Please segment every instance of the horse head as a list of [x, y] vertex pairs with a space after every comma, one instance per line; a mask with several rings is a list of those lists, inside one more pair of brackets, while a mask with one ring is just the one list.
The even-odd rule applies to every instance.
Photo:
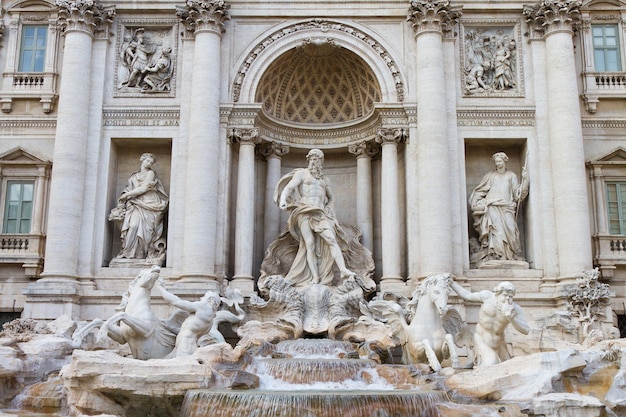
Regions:
[[421, 297], [427, 297], [436, 308], [440, 316], [442, 316], [446, 314], [448, 310], [448, 297], [449, 283], [452, 278], [452, 274], [448, 273], [444, 273], [442, 274], [432, 275], [426, 278], [422, 283], [420, 287]]

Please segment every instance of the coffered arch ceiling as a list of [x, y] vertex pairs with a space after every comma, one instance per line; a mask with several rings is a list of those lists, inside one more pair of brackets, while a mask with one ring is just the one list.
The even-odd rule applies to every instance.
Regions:
[[380, 102], [382, 95], [380, 86], [372, 69], [355, 53], [332, 43], [309, 44], [289, 50], [274, 60], [263, 74], [257, 88], [255, 101], [262, 104], [263, 113], [275, 120], [289, 124], [313, 126], [323, 124], [339, 124], [357, 121], [368, 117], [374, 110], [374, 103]]

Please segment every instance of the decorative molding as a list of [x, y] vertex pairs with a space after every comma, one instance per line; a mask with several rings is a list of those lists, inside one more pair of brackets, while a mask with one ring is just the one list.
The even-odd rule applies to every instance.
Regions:
[[[462, 44], [460, 50], [461, 70], [460, 74], [462, 89], [464, 97], [525, 97], [523, 54], [521, 50], [523, 46], [520, 21], [511, 19], [488, 20], [462, 19], [460, 24]], [[514, 85], [500, 85], [496, 79], [497, 70], [493, 62], [498, 56], [503, 66], [508, 64], [513, 80]]]
[[238, 143], [241, 145], [246, 144], [255, 145], [260, 143], [261, 139], [257, 128], [232, 128], [234, 129], [229, 129], [228, 134], [229, 143], [233, 144]]
[[223, 0], [187, 0], [185, 6], [176, 6], [176, 14], [184, 25], [186, 30], [195, 34], [202, 31], [208, 31], [216, 33], [220, 35], [224, 32], [224, 22], [230, 19], [228, 12], [230, 5]]
[[377, 155], [380, 151], [380, 145], [375, 141], [362, 141], [358, 143], [352, 144], [348, 146], [348, 152], [353, 155], [358, 159], [363, 157], [372, 158]]
[[120, 126], [179, 126], [180, 110], [148, 110], [126, 109], [109, 109], [103, 111], [103, 126], [107, 127]]
[[457, 110], [457, 126], [502, 126], [525, 127], [535, 126], [535, 110], [471, 110]]
[[[5, 132], [16, 129], [56, 129], [56, 119], [0, 119], [0, 128]], [[48, 133], [54, 134], [54, 130]], [[18, 133], [13, 131], [13, 134]]]
[[582, 125], [583, 129], [626, 129], [626, 120], [604, 119], [606, 120], [590, 119], [582, 119]]
[[406, 141], [408, 134], [408, 130], [401, 128], [388, 128], [384, 127], [377, 130], [375, 141], [383, 146], [386, 144], [398, 144]]
[[320, 19], [315, 19], [305, 22], [299, 22], [275, 31], [261, 40], [252, 50], [248, 55], [239, 69], [235, 78], [233, 89], [233, 102], [239, 102], [243, 80], [254, 61], [273, 43], [287, 36], [303, 31], [318, 29], [323, 32], [328, 37], [332, 37], [333, 32], [339, 32], [352, 36], [355, 42], [364, 43], [374, 50], [379, 57], [385, 62], [395, 82], [398, 101], [403, 101], [405, 94], [405, 87], [396, 64], [387, 50], [381, 45], [364, 32], [344, 23], [336, 22]]
[[76, 0], [72, 1], [64, 0], [56, 0], [55, 4], [58, 8], [58, 18], [60, 28], [66, 33], [73, 31], [81, 31], [93, 36], [98, 32], [103, 32], [107, 35], [116, 13], [114, 5], [106, 8], [93, 0]]
[[269, 141], [275, 141], [279, 143], [288, 144], [294, 147], [308, 147], [313, 146], [323, 148], [327, 148], [340, 147], [357, 141], [370, 140], [374, 138], [380, 125], [380, 117], [373, 115], [366, 120], [359, 123], [346, 126], [336, 126], [333, 128], [317, 129], [313, 128], [302, 128], [291, 126], [276, 122], [264, 116], [260, 116], [256, 122], [261, 137]]
[[407, 19], [411, 24], [416, 36], [418, 36], [423, 33], [431, 32], [446, 33], [451, 32], [453, 27], [462, 15], [462, 6], [450, 6], [450, 0], [411, 0], [409, 10], [409, 14]]
[[285, 155], [289, 153], [290, 149], [289, 146], [276, 143], [272, 142], [262, 144], [258, 149], [258, 151], [265, 159], [274, 158], [281, 158]]
[[530, 6], [524, 6], [523, 13], [526, 17], [526, 20], [531, 29], [531, 37], [535, 38], [545, 36], [551, 33], [559, 31], [565, 31], [572, 32], [577, 30], [580, 20], [580, 8], [582, 4], [582, 0], [540, 0], [537, 4]]

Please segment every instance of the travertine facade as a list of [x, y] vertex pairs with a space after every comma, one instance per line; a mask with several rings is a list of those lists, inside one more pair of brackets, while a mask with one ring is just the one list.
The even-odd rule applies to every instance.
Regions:
[[[567, 286], [596, 265], [614, 293], [613, 312], [626, 315], [626, 117], [626, 2], [559, 0], [493, 2], [481, 1], [414, 0], [314, 1], [191, 0], [184, 2], [2, 0], [0, 119], [0, 312], [50, 320], [64, 313], [83, 320], [110, 316], [124, 288], [147, 262], [113, 262], [121, 249], [120, 229], [107, 219], [144, 152], [153, 154], [153, 169], [170, 201], [163, 222], [165, 256], [160, 274], [180, 297], [197, 297], [209, 290], [239, 289], [246, 296], [253, 294], [266, 248], [286, 228], [287, 217], [272, 200], [275, 185], [283, 175], [300, 166], [312, 147], [325, 151], [324, 172], [332, 183], [338, 220], [361, 229], [363, 245], [373, 253], [378, 292], [389, 291], [408, 296], [427, 275], [449, 272], [469, 291], [491, 290], [498, 281], [513, 281], [531, 326], [567, 305]], [[469, 196], [493, 166], [492, 155], [499, 151], [508, 155], [507, 170], [528, 177], [528, 195], [514, 207], [520, 247], [515, 259], [492, 260], [481, 267], [471, 259], [481, 242], [473, 224]], [[477, 321], [478, 305], [463, 307], [460, 298], [452, 298], [472, 324]]]

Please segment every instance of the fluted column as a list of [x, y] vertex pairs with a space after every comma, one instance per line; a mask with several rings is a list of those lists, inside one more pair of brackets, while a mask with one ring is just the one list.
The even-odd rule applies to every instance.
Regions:
[[265, 144], [261, 149], [261, 154], [267, 159], [267, 167], [265, 193], [264, 222], [264, 250], [277, 238], [280, 232], [280, 218], [281, 212], [274, 201], [273, 196], [275, 188], [281, 176], [282, 157], [290, 151], [288, 146], [271, 142]]
[[573, 39], [573, 24], [579, 20], [580, 0], [543, 0], [531, 7], [527, 6], [524, 11], [535, 35], [542, 35], [546, 45], [546, 70], [549, 130], [551, 151], [551, 162], [554, 185], [554, 200], [556, 216], [556, 228], [560, 276], [564, 278], [576, 276], [592, 268], [589, 213], [582, 130]]
[[382, 249], [382, 264], [381, 291], [392, 290], [394, 286], [402, 285], [404, 280], [401, 274], [402, 269], [401, 256], [401, 243], [402, 237], [400, 225], [400, 212], [398, 185], [398, 155], [397, 151], [398, 145], [404, 138], [404, 129], [390, 129], [382, 128], [377, 132], [376, 141], [382, 145], [381, 199], [381, 227]]
[[371, 159], [377, 153], [379, 149], [374, 143], [364, 141], [357, 144], [353, 144], [349, 146], [348, 150], [351, 154], [355, 155], [357, 160], [356, 209], [357, 225], [362, 234], [362, 244], [368, 249], [373, 252], [373, 216], [372, 177]]
[[65, 1], [57, 0], [59, 11], [59, 22], [64, 32], [65, 40], [62, 69], [59, 91], [57, 126], [55, 138], [48, 213], [45, 265], [42, 277], [42, 281], [60, 281], [75, 280], [78, 276], [79, 237], [81, 225], [86, 167], [85, 163], [88, 138], [90, 91], [92, 44], [95, 29], [100, 25], [110, 25], [115, 12], [111, 9], [106, 10], [101, 6], [90, 0]]
[[[416, 172], [408, 172], [406, 177], [416, 179], [407, 183], [407, 187], [415, 187], [409, 194], [419, 196], [418, 201], [408, 201], [408, 205], [418, 205], [418, 211], [410, 211], [418, 220], [410, 219], [409, 223], [419, 225], [419, 248], [409, 247], [409, 257], [419, 257], [419, 276], [451, 270], [453, 260], [451, 239], [452, 225], [450, 190], [450, 159], [447, 134], [446, 97], [443, 45], [444, 32], [449, 32], [461, 14], [461, 10], [451, 7], [448, 0], [412, 0], [409, 12], [409, 19], [415, 32], [416, 44], [416, 87], [418, 99], [417, 106], [417, 137], [411, 140], [407, 151], [416, 158], [415, 168]], [[408, 241], [416, 244], [414, 239]]]
[[232, 143], [239, 143], [239, 151], [235, 221], [235, 257], [234, 274], [230, 286], [238, 289], [245, 295], [251, 295], [254, 290], [254, 279], [252, 272], [254, 245], [254, 224], [255, 202], [254, 196], [255, 174], [255, 145], [260, 142], [257, 129], [233, 129], [229, 134]]
[[219, 162], [218, 158], [220, 146], [225, 146], [226, 140], [220, 137], [220, 88], [221, 82], [220, 71], [221, 65], [220, 46], [224, 23], [228, 18], [227, 13], [229, 6], [223, 0], [187, 0], [185, 7], [177, 7], [177, 13], [188, 31], [193, 31], [195, 41], [191, 83], [192, 87], [187, 144], [185, 207], [182, 282], [200, 282], [211, 288], [218, 288], [215, 270], [217, 209], [218, 199]]

